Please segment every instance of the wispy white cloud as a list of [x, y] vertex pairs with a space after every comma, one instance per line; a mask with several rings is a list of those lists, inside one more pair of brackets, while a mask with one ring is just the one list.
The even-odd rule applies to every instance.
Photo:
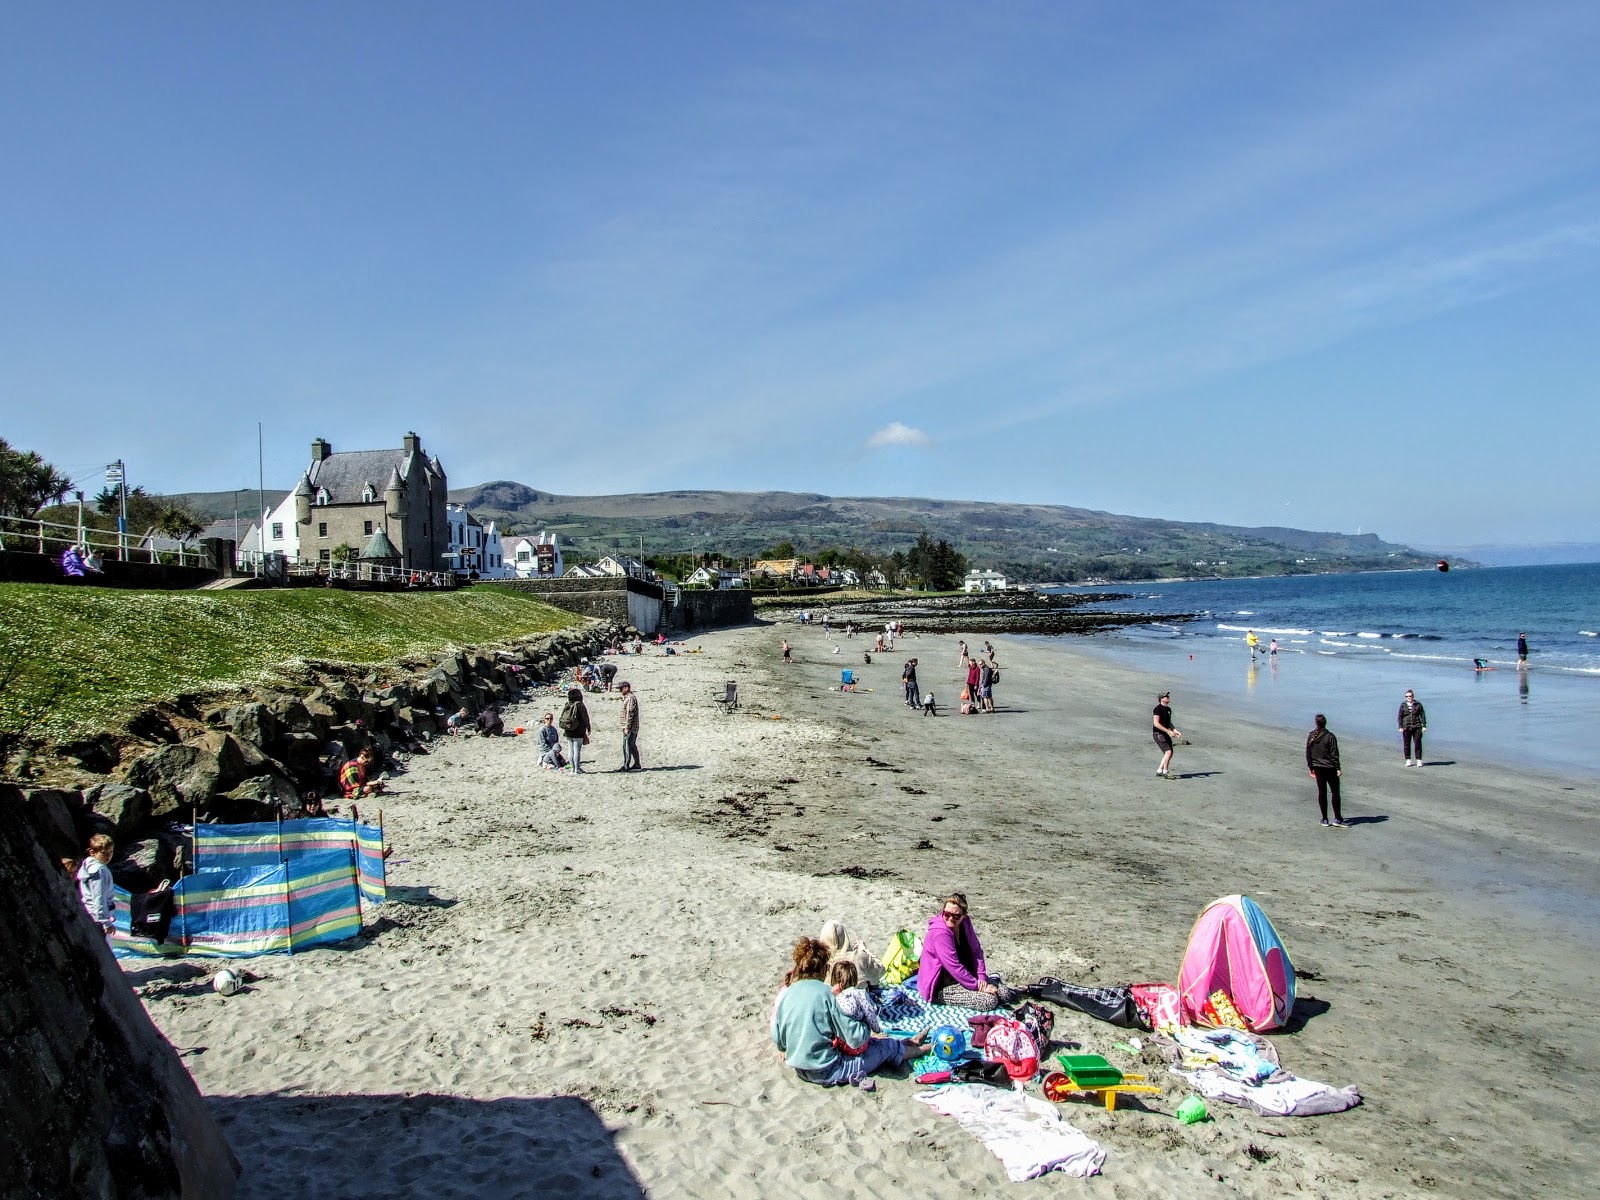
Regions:
[[868, 440], [868, 446], [872, 448], [899, 447], [928, 448], [933, 445], [933, 438], [922, 430], [908, 426], [898, 421], [893, 421], [873, 434]]

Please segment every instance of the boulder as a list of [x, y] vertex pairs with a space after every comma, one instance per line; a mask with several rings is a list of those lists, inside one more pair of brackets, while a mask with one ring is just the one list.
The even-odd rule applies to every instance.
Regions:
[[262, 702], [277, 722], [281, 731], [311, 734], [319, 737], [325, 730], [317, 727], [316, 721], [302, 700], [297, 696], [279, 693], [268, 696]]
[[227, 710], [224, 722], [237, 738], [244, 742], [263, 747], [270, 745], [277, 740], [280, 731], [278, 718], [274, 712], [261, 702], [234, 705]]
[[155, 1027], [55, 859], [34, 837], [21, 804], [0, 803], [0, 892], [6, 896], [8, 919], [0, 923], [0, 1039], [5, 1067], [0, 1082], [0, 1197], [164, 1197], [173, 1200], [231, 1200], [239, 1168], [210, 1110], [170, 1044]]
[[109, 823], [113, 837], [121, 841], [131, 834], [136, 827], [150, 816], [152, 811], [152, 798], [146, 789], [128, 784], [111, 781], [95, 785], [86, 791], [83, 798], [87, 809]]
[[276, 773], [266, 773], [249, 778], [222, 795], [213, 798], [207, 808], [207, 815], [227, 823], [242, 823], [273, 820], [281, 813], [286, 816], [298, 810], [299, 792], [293, 783]]
[[341, 721], [341, 714], [328, 697], [324, 689], [316, 687], [302, 700], [302, 706], [309, 716], [315, 730], [319, 732], [325, 732], [327, 728]]
[[[223, 766], [217, 754], [201, 744], [178, 744], [159, 747], [135, 759], [128, 769], [127, 781], [130, 785], [147, 790], [151, 800], [151, 815], [164, 816], [183, 808], [204, 804], [223, 785]], [[206, 737], [228, 738], [227, 734], [213, 733]]]
[[21, 789], [0, 783], [0, 805], [17, 807], [32, 830], [35, 837], [54, 860], [67, 856], [81, 856], [86, 842], [74, 816], [83, 806], [78, 792], [51, 788], [33, 788]]
[[164, 880], [172, 881], [178, 877], [180, 846], [172, 841], [156, 837], [148, 837], [116, 845], [114, 858], [110, 866], [114, 882], [131, 892], [140, 893], [153, 890]]

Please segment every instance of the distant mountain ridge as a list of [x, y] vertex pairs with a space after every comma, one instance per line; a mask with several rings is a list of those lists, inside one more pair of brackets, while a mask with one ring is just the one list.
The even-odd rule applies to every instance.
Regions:
[[1022, 580], [1280, 574], [1433, 566], [1434, 556], [1366, 534], [1307, 531], [1282, 527], [1251, 528], [1127, 516], [1065, 506], [941, 500], [905, 497], [834, 497], [817, 493], [683, 490], [599, 496], [567, 496], [541, 491], [519, 482], [502, 480], [450, 491], [450, 499], [514, 532], [555, 532], [573, 547], [567, 559], [640, 548], [647, 554], [717, 551], [731, 558], [747, 557], [787, 539], [803, 553], [854, 546], [877, 554], [905, 548], [921, 533], [948, 541], [979, 567], [996, 567]]

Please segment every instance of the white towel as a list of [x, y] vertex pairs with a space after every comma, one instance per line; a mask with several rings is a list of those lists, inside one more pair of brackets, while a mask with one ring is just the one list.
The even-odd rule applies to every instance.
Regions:
[[1052, 1105], [1018, 1091], [1002, 1090], [979, 1084], [952, 1084], [917, 1093], [916, 1098], [939, 1112], [951, 1115], [1001, 1160], [1011, 1181], [1023, 1181], [1055, 1170], [1084, 1178], [1098, 1173], [1106, 1155], [1100, 1145], [1064, 1121]]
[[1177, 1071], [1172, 1072], [1191, 1082], [1206, 1098], [1236, 1104], [1268, 1116], [1301, 1116], [1322, 1115], [1346, 1110], [1362, 1103], [1361, 1093], [1354, 1085], [1342, 1088], [1289, 1075], [1276, 1081], [1253, 1085], [1231, 1078], [1215, 1068], [1208, 1067], [1191, 1072]]

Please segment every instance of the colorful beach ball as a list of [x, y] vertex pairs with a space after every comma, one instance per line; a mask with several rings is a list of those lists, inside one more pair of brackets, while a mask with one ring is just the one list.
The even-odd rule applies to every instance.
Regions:
[[951, 1025], [941, 1025], [931, 1031], [929, 1042], [930, 1051], [943, 1062], [952, 1063], [962, 1058], [969, 1046], [969, 1034], [967, 1030]]

